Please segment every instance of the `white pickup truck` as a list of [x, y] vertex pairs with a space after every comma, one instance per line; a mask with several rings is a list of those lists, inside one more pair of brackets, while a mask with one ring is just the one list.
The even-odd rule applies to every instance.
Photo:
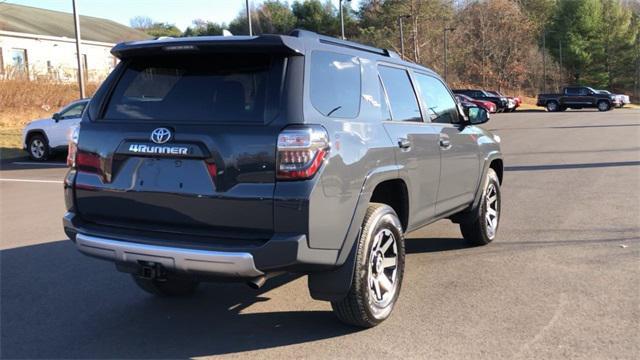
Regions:
[[23, 130], [23, 137], [22, 141], [23, 147], [28, 153], [31, 159], [35, 161], [46, 161], [55, 151], [63, 151], [67, 149], [69, 133], [73, 127], [79, 124], [87, 104], [89, 103], [90, 99], [82, 99], [73, 102], [52, 115], [52, 117], [31, 121]]
[[630, 104], [630, 99], [628, 95], [620, 94], [614, 94], [607, 90], [598, 90], [599, 93], [613, 95], [614, 99], [614, 104], [616, 107], [621, 108], [625, 105]]

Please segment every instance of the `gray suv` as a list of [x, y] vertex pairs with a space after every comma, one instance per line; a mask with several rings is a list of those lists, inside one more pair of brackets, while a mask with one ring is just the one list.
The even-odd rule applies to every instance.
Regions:
[[260, 288], [268, 278], [284, 272], [307, 274], [310, 294], [315, 299], [330, 301], [339, 320], [361, 327], [374, 327], [389, 316], [399, 296], [405, 264], [404, 234], [445, 217], [460, 225], [464, 238], [474, 245], [485, 245], [495, 238], [499, 223], [503, 166], [498, 137], [475, 125], [488, 121], [488, 114], [481, 108], [462, 109], [437, 73], [403, 59], [393, 52], [299, 30], [287, 36], [274, 35], [167, 39], [124, 43], [113, 47], [112, 54], [122, 60], [93, 97], [69, 148], [72, 166], [65, 180], [66, 213], [63, 220], [65, 232], [82, 253], [114, 262], [118, 270], [129, 273], [143, 290], [163, 297], [192, 294], [200, 282], [232, 278]]

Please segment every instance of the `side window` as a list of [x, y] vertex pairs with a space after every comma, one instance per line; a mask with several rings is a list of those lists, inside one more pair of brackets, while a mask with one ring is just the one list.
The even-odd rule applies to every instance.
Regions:
[[566, 95], [575, 96], [575, 95], [579, 95], [579, 93], [576, 88], [566, 88]]
[[432, 122], [445, 123], [457, 123], [458, 121], [457, 107], [455, 101], [452, 97], [443, 83], [434, 77], [419, 73], [415, 73], [415, 78], [419, 86], [421, 97], [427, 109], [427, 112]]
[[359, 58], [337, 53], [318, 51], [314, 51], [311, 56], [310, 85], [310, 95], [312, 104], [319, 112], [328, 117], [345, 118], [354, 118], [359, 114], [361, 91], [361, 72]]
[[422, 121], [421, 115], [417, 100], [408, 74], [406, 70], [385, 66], [379, 66], [378, 70], [388, 97], [392, 119], [395, 121]]
[[62, 119], [68, 119], [77, 118], [81, 117], [83, 111], [85, 107], [86, 103], [81, 103], [79, 104], [75, 104], [64, 110], [60, 113]]

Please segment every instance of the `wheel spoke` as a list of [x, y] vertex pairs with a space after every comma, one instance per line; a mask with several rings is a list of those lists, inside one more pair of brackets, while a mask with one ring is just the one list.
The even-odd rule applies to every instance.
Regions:
[[497, 196], [495, 194], [491, 195], [493, 196], [487, 197], [487, 202], [489, 205], [493, 204], [497, 200]]
[[380, 274], [380, 275], [378, 278], [379, 283], [381, 288], [385, 290], [385, 292], [387, 292], [391, 290], [393, 285], [392, 284], [390, 280], [384, 274]]
[[488, 207], [487, 210], [487, 214], [490, 215], [494, 216], [494, 218], [497, 214], [497, 211], [494, 209], [490, 207]]
[[388, 236], [386, 243], [382, 246], [383, 247], [379, 250], [384, 254], [394, 242], [394, 238], [393, 235], [389, 234], [389, 238]]
[[397, 264], [397, 257], [387, 257], [382, 260], [382, 267], [386, 269], [386, 268], [395, 267]]
[[379, 280], [377, 279], [373, 279], [374, 286], [374, 290], [375, 294], [377, 300], [380, 300], [382, 297], [381, 289]]

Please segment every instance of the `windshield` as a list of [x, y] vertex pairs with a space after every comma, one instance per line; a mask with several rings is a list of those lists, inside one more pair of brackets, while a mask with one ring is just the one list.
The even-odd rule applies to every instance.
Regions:
[[282, 70], [282, 63], [267, 55], [255, 54], [199, 54], [175, 56], [135, 58], [128, 63], [126, 68], [113, 92], [104, 117], [110, 120], [150, 120], [173, 121], [218, 122], [265, 122], [265, 109], [277, 103], [280, 76], [274, 75]]

